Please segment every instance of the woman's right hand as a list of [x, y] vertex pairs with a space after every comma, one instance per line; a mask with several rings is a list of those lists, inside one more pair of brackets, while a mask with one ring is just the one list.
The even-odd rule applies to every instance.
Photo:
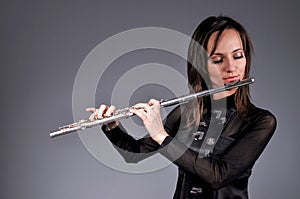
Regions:
[[[110, 107], [103, 104], [101, 105], [100, 105], [98, 109], [91, 107], [93, 108], [86, 108], [86, 111], [92, 113], [89, 118], [91, 120], [96, 120], [107, 117], [113, 116], [116, 109], [116, 107], [112, 105]], [[110, 130], [118, 126], [119, 125], [119, 121], [115, 121], [104, 124], [105, 125], [106, 125], [108, 130]]]

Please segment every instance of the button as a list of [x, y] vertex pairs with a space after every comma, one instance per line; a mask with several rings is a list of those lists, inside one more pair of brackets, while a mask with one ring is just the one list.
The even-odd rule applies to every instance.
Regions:
[[215, 144], [215, 139], [210, 137], [211, 138], [207, 138], [206, 143], [211, 146]]
[[200, 131], [196, 131], [198, 132], [194, 132], [192, 136], [195, 141], [202, 140], [204, 136], [204, 132]]
[[207, 127], [207, 123], [203, 121], [202, 122], [201, 121], [199, 125], [202, 126]]
[[202, 188], [193, 187], [190, 192], [192, 194], [197, 194], [202, 193]]

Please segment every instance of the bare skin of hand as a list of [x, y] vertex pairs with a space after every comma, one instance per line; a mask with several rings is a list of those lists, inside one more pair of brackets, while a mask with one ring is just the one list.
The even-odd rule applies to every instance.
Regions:
[[[105, 117], [109, 117], [113, 115], [115, 110], [116, 110], [116, 107], [112, 105], [110, 107], [103, 104], [99, 106], [99, 109], [93, 108], [87, 108], [86, 111], [92, 113], [89, 118], [91, 120], [95, 120], [100, 119]], [[119, 124], [119, 122], [117, 121], [113, 121], [115, 122], [111, 122], [104, 125], [106, 125], [108, 130], [110, 130], [118, 126]]]
[[154, 99], [150, 99], [148, 103], [139, 103], [133, 106], [129, 111], [141, 118], [148, 132], [152, 138], [154, 140], [159, 144], [161, 144], [168, 135], [163, 126], [163, 125], [160, 113], [160, 102]]

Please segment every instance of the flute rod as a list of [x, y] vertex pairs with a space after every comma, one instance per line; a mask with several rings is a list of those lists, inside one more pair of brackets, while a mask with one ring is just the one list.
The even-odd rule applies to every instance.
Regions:
[[[128, 110], [132, 107], [127, 107], [127, 108], [116, 110], [113, 116], [107, 117], [102, 118], [97, 120], [80, 120], [79, 122], [71, 124], [61, 127], [57, 130], [50, 132], [50, 137], [52, 138], [78, 131], [93, 127], [97, 125], [99, 125], [119, 120], [128, 118], [134, 115]], [[160, 102], [161, 108], [172, 106], [174, 105], [186, 103], [191, 100], [194, 99], [218, 93], [224, 91], [243, 86], [250, 84], [254, 82], [254, 78], [249, 78], [233, 83], [227, 84], [223, 86], [191, 94], [190, 94], [169, 100], [163, 100]]]

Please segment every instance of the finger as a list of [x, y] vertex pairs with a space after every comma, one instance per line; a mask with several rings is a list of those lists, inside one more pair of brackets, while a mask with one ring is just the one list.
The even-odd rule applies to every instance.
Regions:
[[95, 112], [98, 110], [96, 108], [92, 107], [90, 108], [86, 108], [87, 113], [88, 112], [91, 112], [92, 113], [89, 118], [89, 120], [95, 120], [96, 119], [95, 114]]
[[98, 109], [96, 114], [97, 118], [98, 119], [103, 118], [103, 117], [106, 112], [108, 108], [109, 107], [103, 104], [101, 105], [100, 105], [99, 109]]
[[116, 108], [115, 106], [111, 105], [107, 110], [105, 114], [103, 115], [107, 117], [108, 117], [113, 115]]
[[93, 113], [89, 116], [89, 120], [93, 120], [97, 119], [95, 116], [95, 112]]
[[160, 105], [160, 102], [158, 100], [154, 99], [150, 99], [148, 102], [148, 103], [150, 106], [155, 105]]
[[136, 115], [142, 119], [144, 123], [146, 122], [147, 118], [146, 113], [141, 109], [132, 108], [131, 107], [130, 112]]
[[149, 104], [145, 103], [139, 103], [133, 106], [134, 109], [143, 109], [147, 112], [149, 112], [150, 108]]
[[152, 100], [148, 100], [150, 101], [148, 102], [151, 107], [152, 110], [159, 111], [160, 109], [160, 102], [159, 101], [155, 99], [150, 99]]
[[96, 111], [96, 108], [92, 107], [90, 108], [86, 108], [87, 113], [88, 112], [92, 112], [92, 113]]

